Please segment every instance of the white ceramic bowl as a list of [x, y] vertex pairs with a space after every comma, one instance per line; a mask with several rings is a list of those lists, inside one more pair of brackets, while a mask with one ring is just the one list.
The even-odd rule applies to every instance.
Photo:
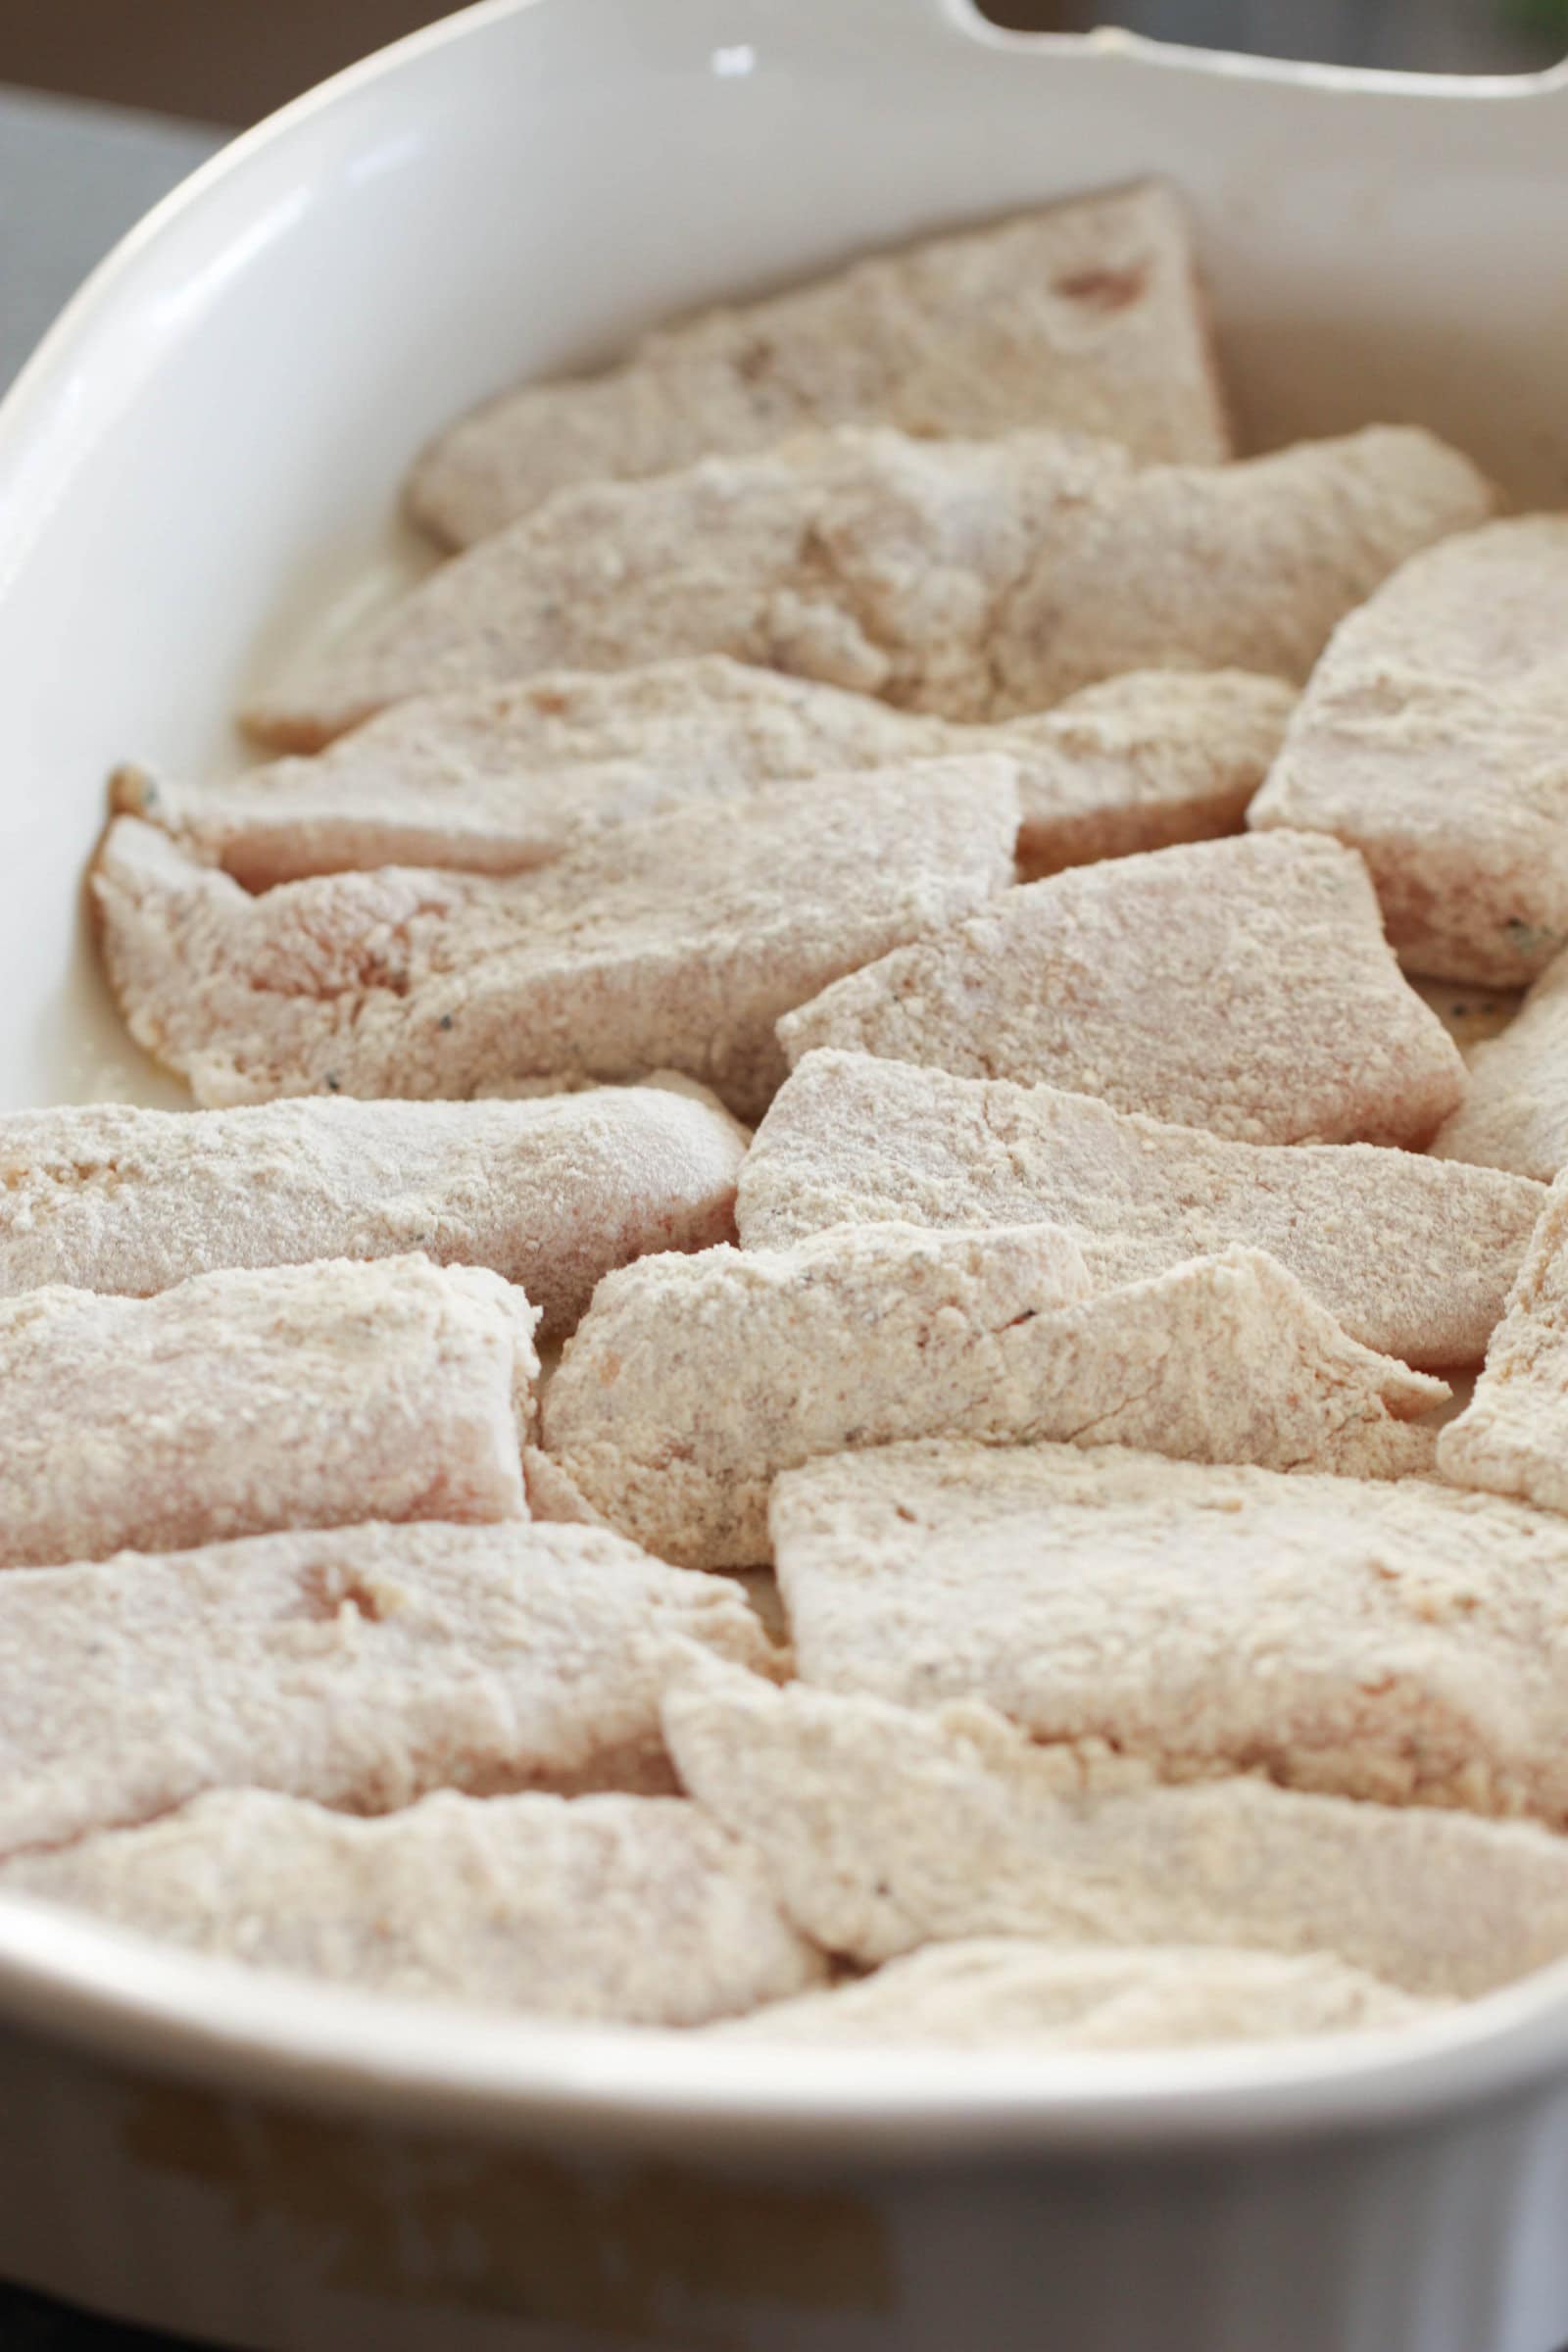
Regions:
[[[0, 1104], [120, 1094], [173, 1099], [110, 1019], [79, 932], [79, 877], [111, 762], [130, 752], [190, 772], [236, 758], [224, 714], [279, 646], [417, 560], [386, 517], [399, 470], [431, 426], [510, 377], [608, 354], [636, 324], [710, 295], [767, 284], [879, 242], [1152, 170], [1179, 180], [1196, 206], [1245, 434], [1255, 445], [1379, 417], [1418, 417], [1456, 438], [1525, 497], [1568, 497], [1568, 80], [1452, 83], [1268, 66], [1129, 43], [1007, 37], [945, 0], [492, 0], [343, 76], [239, 142], [154, 215], [91, 281], [0, 409]], [[1558, 1971], [1421, 2032], [1246, 2051], [1064, 2059], [789, 2052], [397, 2009], [212, 1966], [11, 1902], [0, 1904], [0, 2271], [131, 2316], [274, 2352], [561, 2352], [653, 2345], [697, 2352], [1547, 2352], [1568, 2339], [1568, 1972]]]

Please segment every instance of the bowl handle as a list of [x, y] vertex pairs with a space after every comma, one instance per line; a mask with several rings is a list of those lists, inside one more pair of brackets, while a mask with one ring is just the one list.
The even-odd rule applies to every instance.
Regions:
[[[1054, 51], [1092, 51], [1116, 50], [1179, 56], [1190, 65], [1208, 55], [1224, 56], [1223, 50], [1207, 51], [1118, 29], [1114, 23], [1114, 0], [1106, 0], [1107, 23], [1097, 30], [1077, 32], [1008, 30], [988, 20], [977, 0], [890, 0], [891, 12], [907, 20], [912, 14], [974, 38], [1023, 39]], [[1568, 59], [1538, 73], [1514, 76], [1518, 99], [1527, 103], [1568, 105]], [[1288, 76], [1302, 73], [1302, 67], [1268, 58], [1265, 52], [1255, 59], [1258, 67], [1278, 66]], [[1450, 86], [1464, 76], [1415, 76]], [[1491, 82], [1494, 76], [1477, 76]]]

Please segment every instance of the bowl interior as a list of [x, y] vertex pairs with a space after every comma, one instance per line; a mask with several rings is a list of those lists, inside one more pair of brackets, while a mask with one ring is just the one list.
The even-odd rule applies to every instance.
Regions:
[[710, 296], [777, 283], [868, 245], [1153, 170], [1175, 177], [1196, 206], [1241, 423], [1252, 446], [1381, 417], [1420, 418], [1454, 436], [1525, 497], [1568, 495], [1568, 319], [1559, 268], [1568, 86], [1432, 83], [1214, 61], [1121, 41], [1034, 40], [997, 33], [957, 0], [491, 0], [304, 101], [221, 158], [131, 239], [73, 309], [0, 414], [0, 1106], [119, 1095], [178, 1101], [109, 1017], [79, 922], [79, 877], [117, 759], [211, 772], [245, 758], [227, 723], [238, 690], [304, 631], [341, 619], [424, 560], [392, 518], [400, 470], [439, 421], [521, 372], [593, 363], [643, 323]]
[[[407, 460], [441, 420], [520, 373], [595, 363], [643, 323], [703, 299], [781, 282], [869, 245], [1153, 171], [1171, 175], [1194, 202], [1243, 433], [1251, 447], [1383, 417], [1423, 420], [1464, 444], [1523, 500], [1568, 497], [1568, 306], [1562, 282], [1568, 81], [1465, 86], [1213, 61], [1123, 42], [1014, 39], [937, 0], [491, 0], [319, 92], [238, 144], [140, 229], [74, 305], [0, 412], [0, 1106], [112, 1097], [181, 1099], [121, 1036], [97, 979], [81, 914], [80, 872], [101, 820], [106, 771], [126, 756], [188, 774], [244, 760], [227, 718], [240, 691], [306, 631], [335, 626], [429, 560], [395, 520], [394, 490]], [[74, 1928], [80, 2001], [136, 1981]], [[168, 1954], [158, 1964], [153, 2033], [177, 2012], [191, 1964]], [[30, 1927], [11, 1954], [46, 2009], [37, 1931]], [[556, 2036], [558, 2084], [579, 2098], [596, 2062], [567, 2065]], [[1246, 2061], [1224, 2075], [1240, 2090], [1256, 2070]]]

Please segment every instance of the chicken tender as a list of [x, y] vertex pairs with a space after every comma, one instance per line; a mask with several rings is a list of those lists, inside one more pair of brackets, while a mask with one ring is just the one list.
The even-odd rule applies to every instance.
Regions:
[[148, 1296], [200, 1272], [225, 1266], [258, 1268], [333, 1256], [368, 1259], [420, 1250], [437, 1262], [486, 1265], [528, 1293], [548, 1337], [571, 1329], [604, 1272], [649, 1250], [701, 1249], [731, 1237], [736, 1178], [747, 1135], [716, 1103], [671, 1088], [628, 1086], [508, 1102], [427, 1103], [312, 1100], [220, 1111], [168, 1113], [110, 1103], [0, 1115], [0, 1297], [57, 1282], [104, 1293]]
[[1344, 1478], [1186, 1464], [1117, 1448], [993, 1448], [940, 1442], [845, 1454], [785, 1472], [773, 1488], [770, 1529], [800, 1676], [810, 1684], [927, 1708], [973, 1695], [1045, 1741], [1097, 1740], [1151, 1762], [1164, 1779], [1258, 1769], [1285, 1786], [1387, 1802], [1446, 1805], [1568, 1826], [1568, 1525], [1543, 1513], [1419, 1479], [1373, 1485]]
[[607, 673], [558, 671], [520, 684], [401, 702], [312, 759], [287, 759], [219, 785], [177, 785], [131, 766], [117, 771], [110, 797], [117, 812], [144, 816], [255, 891], [312, 874], [397, 863], [506, 873], [547, 863], [606, 827], [643, 820], [690, 800], [732, 800], [770, 782], [798, 778], [802, 821], [811, 821], [836, 773], [958, 754], [1003, 752], [1017, 761], [1022, 821], [1017, 848], [1025, 875], [1238, 830], [1278, 751], [1296, 693], [1282, 681], [1240, 671], [1139, 671], [1082, 690], [1054, 710], [983, 727], [895, 710], [871, 698], [711, 656]]
[[1190, 1258], [1243, 1244], [1268, 1251], [1362, 1345], [1432, 1371], [1480, 1364], [1545, 1200], [1544, 1189], [1524, 1179], [1367, 1145], [1256, 1146], [1121, 1111], [1087, 1096], [980, 1079], [827, 1049], [807, 1054], [773, 1102], [745, 1160], [736, 1212], [746, 1248], [785, 1248], [826, 1227], [892, 1220], [936, 1228], [1052, 1221], [1072, 1231], [1098, 1289], [1149, 1278]]
[[1052, 710], [1007, 720], [986, 734], [1018, 760], [1022, 815], [1017, 852], [1021, 879], [1034, 880], [1077, 865], [1237, 832], [1278, 751], [1297, 694], [1285, 681], [1243, 670], [1133, 670], [1079, 690]]
[[807, 1989], [824, 1976], [822, 1959], [780, 1914], [757, 1856], [697, 1808], [675, 1797], [525, 1793], [483, 1800], [445, 1790], [380, 1820], [354, 1819], [283, 1793], [239, 1789], [213, 1792], [147, 1826], [102, 1833], [56, 1853], [22, 1857], [0, 1867], [0, 1893], [33, 1895], [203, 1953], [381, 1992], [587, 2020], [692, 2027]]
[[1395, 1474], [1429, 1459], [1430, 1442], [1403, 1422], [1443, 1402], [1447, 1389], [1355, 1345], [1280, 1266], [1256, 1251], [1233, 1250], [1083, 1303], [1088, 1279], [1072, 1239], [1051, 1225], [941, 1234], [883, 1224], [825, 1233], [785, 1251], [715, 1250], [693, 1257], [651, 1257], [605, 1279], [544, 1396], [542, 1446], [597, 1515], [661, 1556], [691, 1566], [753, 1566], [770, 1559], [765, 1508], [773, 1476], [812, 1456], [936, 1434], [1004, 1445], [1049, 1440], [1129, 1443], [1199, 1460], [1248, 1460]]
[[101, 1564], [11, 1572], [0, 1579], [0, 1854], [148, 1820], [214, 1787], [270, 1788], [354, 1813], [390, 1812], [449, 1783], [480, 1795], [524, 1788], [666, 1790], [672, 1786], [658, 1717], [672, 1632], [761, 1672], [772, 1654], [760, 1625], [737, 1587], [662, 1565], [615, 1537], [587, 1529], [514, 1522], [490, 1527], [378, 1525], [262, 1536], [163, 1556], [125, 1553]]
[[410, 1256], [363, 1264], [336, 1260], [260, 1271], [223, 1271], [193, 1277], [146, 1300], [52, 1286], [0, 1301], [0, 1568], [97, 1560], [123, 1548], [174, 1550], [233, 1537], [371, 1520], [490, 1522], [528, 1517], [519, 1452], [532, 1428], [538, 1362], [532, 1336], [536, 1317], [523, 1293], [487, 1271]]
[[858, 261], [849, 268], [770, 299], [710, 310], [643, 336], [624, 363], [595, 376], [521, 386], [442, 433], [413, 467], [408, 498], [414, 515], [447, 545], [465, 546], [526, 514], [562, 484], [657, 473], [713, 452], [746, 453], [808, 425], [885, 421], [924, 437], [994, 434], [1040, 423], [1102, 434], [1152, 458], [1213, 462], [1230, 455], [1229, 435], [1187, 219], [1178, 196], [1166, 185], [1149, 180]]
[[1526, 995], [1516, 1016], [1500, 1032], [1477, 1044], [1468, 1054], [1471, 1082], [1466, 1097], [1441, 1127], [1430, 1148], [1436, 1156], [1510, 1171], [1549, 1183], [1568, 1165], [1568, 955], [1554, 959]]
[[995, 756], [843, 776], [822, 790], [812, 823], [804, 825], [795, 789], [779, 784], [719, 807], [692, 806], [599, 839], [536, 873], [492, 878], [396, 867], [289, 884], [256, 899], [141, 821], [116, 819], [100, 852], [92, 881], [109, 977], [136, 1041], [189, 1080], [200, 1102], [221, 1105], [293, 1094], [461, 1098], [529, 1077], [623, 1079], [668, 1068], [707, 1082], [739, 1116], [758, 1117], [785, 1073], [774, 1021], [840, 974], [977, 906], [1011, 880], [1018, 807], [1012, 764]]
[[1279, 1788], [1250, 1776], [1179, 1786], [1158, 1783], [1143, 1763], [1070, 1745], [1043, 1747], [977, 1701], [924, 1714], [866, 1696], [848, 1697], [696, 1664], [664, 1699], [666, 1737], [684, 1786], [719, 1822], [755, 1843], [787, 1915], [827, 1950], [875, 1965], [930, 1941], [1001, 1936], [1099, 1946], [1184, 1944], [1257, 1948], [1298, 1955], [1327, 1952], [1409, 1994], [1441, 2000], [1478, 1996], [1568, 1954], [1568, 1840], [1538, 1826], [1423, 1807], [1393, 1807]]
[[1129, 1950], [1094, 1949], [1004, 1937], [933, 1944], [890, 1963], [863, 1980], [803, 1995], [710, 2029], [727, 2037], [765, 2042], [1068, 2050], [1132, 2049], [1275, 2040], [1303, 2035], [1406, 2026], [1438, 2012], [1440, 2005], [1413, 1998], [1324, 1953], [1294, 1955], [1218, 1947], [1151, 1946]]
[[1391, 941], [1409, 970], [1498, 988], [1520, 986], [1537, 977], [1568, 942], [1568, 515], [1534, 515], [1497, 521], [1416, 555], [1341, 624], [1311, 680], [1270, 779], [1251, 811], [1251, 824], [1322, 829], [1362, 852], [1372, 872]]
[[1043, 1084], [1102, 1098], [1115, 1107], [1253, 1144], [1354, 1141], [1419, 1148], [1462, 1100], [1468, 1081], [1459, 1050], [1402, 978], [1383, 936], [1375, 898], [1360, 858], [1320, 836], [1279, 833], [1175, 848], [1065, 874], [1004, 894], [949, 929], [872, 961], [780, 1020], [778, 1033], [792, 1068], [813, 1048], [836, 1047], [975, 1077]]
[[1137, 467], [1123, 448], [1041, 431], [990, 441], [933, 442], [847, 426], [754, 456], [712, 459], [646, 481], [562, 489], [534, 513], [436, 571], [359, 632], [307, 658], [244, 714], [255, 734], [282, 750], [313, 750], [397, 700], [499, 685], [560, 666], [610, 671], [685, 656], [722, 654], [957, 720], [994, 721], [1044, 709], [1083, 687], [1134, 669], [1243, 669], [1303, 682], [1337, 623], [1410, 554], [1491, 515], [1494, 493], [1468, 461], [1417, 427], [1380, 427], [1229, 466]]
[[1523, 1497], [1555, 1512], [1568, 1512], [1568, 1196], [1567, 1175], [1553, 1185], [1468, 1408], [1442, 1433], [1438, 1458], [1443, 1474], [1461, 1485]]

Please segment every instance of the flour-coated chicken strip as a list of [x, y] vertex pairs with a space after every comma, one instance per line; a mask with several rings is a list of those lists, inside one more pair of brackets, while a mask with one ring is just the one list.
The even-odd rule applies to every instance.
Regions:
[[544, 1396], [541, 1445], [597, 1514], [659, 1555], [692, 1566], [748, 1566], [767, 1561], [766, 1497], [776, 1473], [817, 1455], [921, 1436], [961, 1435], [1000, 1445], [1078, 1439], [1147, 1446], [1179, 1457], [1395, 1472], [1420, 1465], [1426, 1435], [1404, 1424], [1444, 1400], [1447, 1390], [1355, 1345], [1281, 1267], [1257, 1251], [1235, 1250], [1093, 1298], [1072, 1239], [1051, 1225], [951, 1233], [873, 1224], [820, 1234], [790, 1250], [647, 1258], [604, 1280]]
[[1258, 2041], [1410, 2025], [1439, 2010], [1323, 1952], [1287, 1956], [1267, 1951], [1180, 1945], [1102, 1949], [1004, 1936], [935, 1943], [890, 1962], [866, 1978], [802, 1995], [710, 2029], [729, 2039], [808, 2044], [938, 2048], [1137, 2049]]
[[1535, 979], [1568, 942], [1568, 515], [1540, 514], [1497, 521], [1416, 555], [1342, 623], [1314, 672], [1270, 778], [1251, 810], [1252, 824], [1322, 829], [1361, 851], [1373, 875], [1391, 941], [1408, 969], [1493, 988], [1514, 988]]
[[225, 1266], [257, 1268], [332, 1256], [371, 1258], [421, 1250], [437, 1262], [485, 1265], [526, 1290], [547, 1336], [571, 1328], [602, 1273], [646, 1251], [701, 1248], [729, 1238], [746, 1133], [715, 1103], [671, 1087], [625, 1087], [507, 1102], [456, 1103], [306, 1100], [219, 1111], [163, 1112], [122, 1104], [96, 1104], [0, 1115], [0, 1297], [54, 1283], [146, 1297], [193, 1274]]
[[1188, 221], [1175, 191], [1149, 180], [865, 258], [771, 298], [711, 309], [645, 334], [622, 363], [595, 375], [520, 386], [442, 432], [412, 468], [408, 495], [413, 514], [446, 544], [466, 545], [511, 522], [564, 483], [653, 474], [711, 453], [757, 450], [808, 425], [884, 421], [920, 436], [986, 435], [1042, 423], [1102, 434], [1153, 458], [1213, 462], [1230, 455], [1229, 435]]
[[939, 1442], [844, 1454], [783, 1473], [773, 1489], [770, 1528], [799, 1673], [808, 1683], [923, 1707], [979, 1697], [1043, 1740], [1102, 1740], [1171, 1778], [1255, 1770], [1287, 1786], [1374, 1800], [1457, 1806], [1568, 1828], [1568, 1525], [1543, 1512], [1416, 1478], [1382, 1482], [1183, 1463], [1119, 1448], [995, 1448]]
[[1432, 1371], [1480, 1363], [1545, 1200], [1544, 1189], [1525, 1179], [1371, 1145], [1271, 1146], [1239, 1142], [1114, 1108], [1106, 1102], [1043, 1085], [1025, 1087], [823, 1048], [799, 1062], [759, 1128], [742, 1170], [736, 1216], [746, 1248], [784, 1248], [829, 1226], [893, 1220], [936, 1228], [1052, 1221], [1072, 1231], [1098, 1288], [1150, 1277], [1186, 1259], [1240, 1244], [1266, 1250], [1361, 1344]]
[[780, 1020], [779, 1034], [792, 1067], [816, 1047], [838, 1047], [981, 1078], [1003, 1078], [1101, 1097], [1117, 1108], [1252, 1143], [1361, 1142], [1423, 1146], [1467, 1091], [1465, 1063], [1442, 1024], [1405, 982], [1384, 938], [1375, 898], [1360, 857], [1318, 835], [1275, 833], [1180, 847], [1075, 870], [1002, 895], [949, 928], [871, 961]]
[[559, 671], [519, 683], [400, 702], [312, 758], [288, 758], [220, 784], [181, 784], [131, 766], [117, 771], [110, 796], [116, 811], [144, 816], [256, 891], [310, 874], [397, 863], [506, 873], [547, 863], [605, 827], [637, 822], [689, 800], [732, 800], [772, 781], [796, 779], [802, 823], [811, 823], [837, 773], [956, 754], [1003, 752], [1017, 761], [1021, 815], [1018, 856], [1028, 877], [1104, 857], [1237, 831], [1277, 754], [1296, 694], [1284, 681], [1241, 671], [1136, 671], [1085, 689], [1052, 710], [984, 727], [896, 710], [868, 696], [710, 655], [612, 672]]
[[610, 1788], [658, 1793], [672, 1786], [658, 1720], [671, 1632], [760, 1671], [770, 1657], [766, 1639], [738, 1586], [666, 1567], [604, 1531], [514, 1521], [492, 1526], [372, 1525], [254, 1537], [161, 1556], [125, 1552], [99, 1564], [14, 1571], [0, 1578], [0, 1852], [61, 1843], [89, 1832], [147, 1820], [212, 1787], [267, 1787], [358, 1814], [391, 1811], [445, 1784], [481, 1795], [538, 1786], [564, 1791]]
[[0, 1894], [33, 1895], [203, 1953], [379, 1992], [587, 2020], [672, 2026], [698, 2025], [809, 1988], [825, 1974], [820, 1954], [783, 1917], [756, 1854], [696, 1807], [674, 1796], [524, 1794], [478, 1799], [448, 1789], [377, 1820], [354, 1819], [283, 1793], [242, 1789], [212, 1792], [145, 1827], [101, 1833], [56, 1853], [22, 1857], [0, 1867]]
[[98, 855], [92, 885], [109, 977], [136, 1041], [188, 1079], [201, 1102], [220, 1105], [303, 1093], [459, 1099], [528, 1078], [623, 1079], [669, 1068], [708, 1083], [739, 1116], [759, 1116], [785, 1073], [773, 1023], [834, 977], [980, 905], [1011, 879], [1017, 823], [1015, 772], [1006, 760], [986, 756], [841, 776], [806, 825], [792, 785], [774, 785], [719, 807], [689, 806], [596, 839], [539, 871], [505, 877], [397, 867], [313, 878], [254, 897], [139, 819], [116, 819]]
[[1520, 1173], [1549, 1184], [1568, 1163], [1568, 954], [1555, 958], [1526, 994], [1512, 1020], [1469, 1050], [1470, 1086], [1465, 1096], [1440, 1129], [1430, 1148], [1437, 1156]]
[[1552, 1187], [1468, 1408], [1442, 1433], [1438, 1458], [1443, 1474], [1462, 1485], [1525, 1498], [1555, 1512], [1568, 1512], [1568, 1177], [1560, 1177]]
[[694, 1659], [692, 1675], [664, 1699], [666, 1737], [685, 1787], [725, 1826], [756, 1843], [787, 1913], [827, 1950], [876, 1964], [933, 1940], [1008, 1935], [1102, 1946], [1198, 1944], [1332, 1954], [1408, 1993], [1446, 1999], [1477, 1996], [1568, 1954], [1568, 1839], [1537, 1826], [1426, 1807], [1393, 1807], [1279, 1788], [1250, 1776], [1173, 1786], [1097, 1744], [1042, 1746], [979, 1702], [959, 1702], [933, 1714], [762, 1680]]
[[100, 1559], [122, 1548], [175, 1549], [238, 1536], [371, 1520], [488, 1522], [527, 1517], [520, 1454], [532, 1425], [538, 1363], [532, 1338], [536, 1317], [523, 1293], [485, 1269], [437, 1266], [417, 1256], [199, 1274], [144, 1300], [51, 1286], [0, 1301], [0, 1568]]
[[1042, 710], [1091, 683], [1132, 670], [1241, 668], [1303, 682], [1337, 623], [1410, 554], [1491, 515], [1494, 494], [1468, 460], [1418, 428], [1390, 425], [1228, 466], [1137, 467], [1123, 448], [1035, 431], [991, 441], [918, 442], [887, 429], [817, 433], [756, 456], [712, 459], [646, 481], [563, 489], [532, 514], [435, 571], [356, 634], [306, 657], [244, 713], [255, 734], [283, 750], [312, 750], [402, 698], [497, 685], [562, 666], [611, 671], [683, 656], [720, 654], [880, 697], [904, 709], [980, 722]]

